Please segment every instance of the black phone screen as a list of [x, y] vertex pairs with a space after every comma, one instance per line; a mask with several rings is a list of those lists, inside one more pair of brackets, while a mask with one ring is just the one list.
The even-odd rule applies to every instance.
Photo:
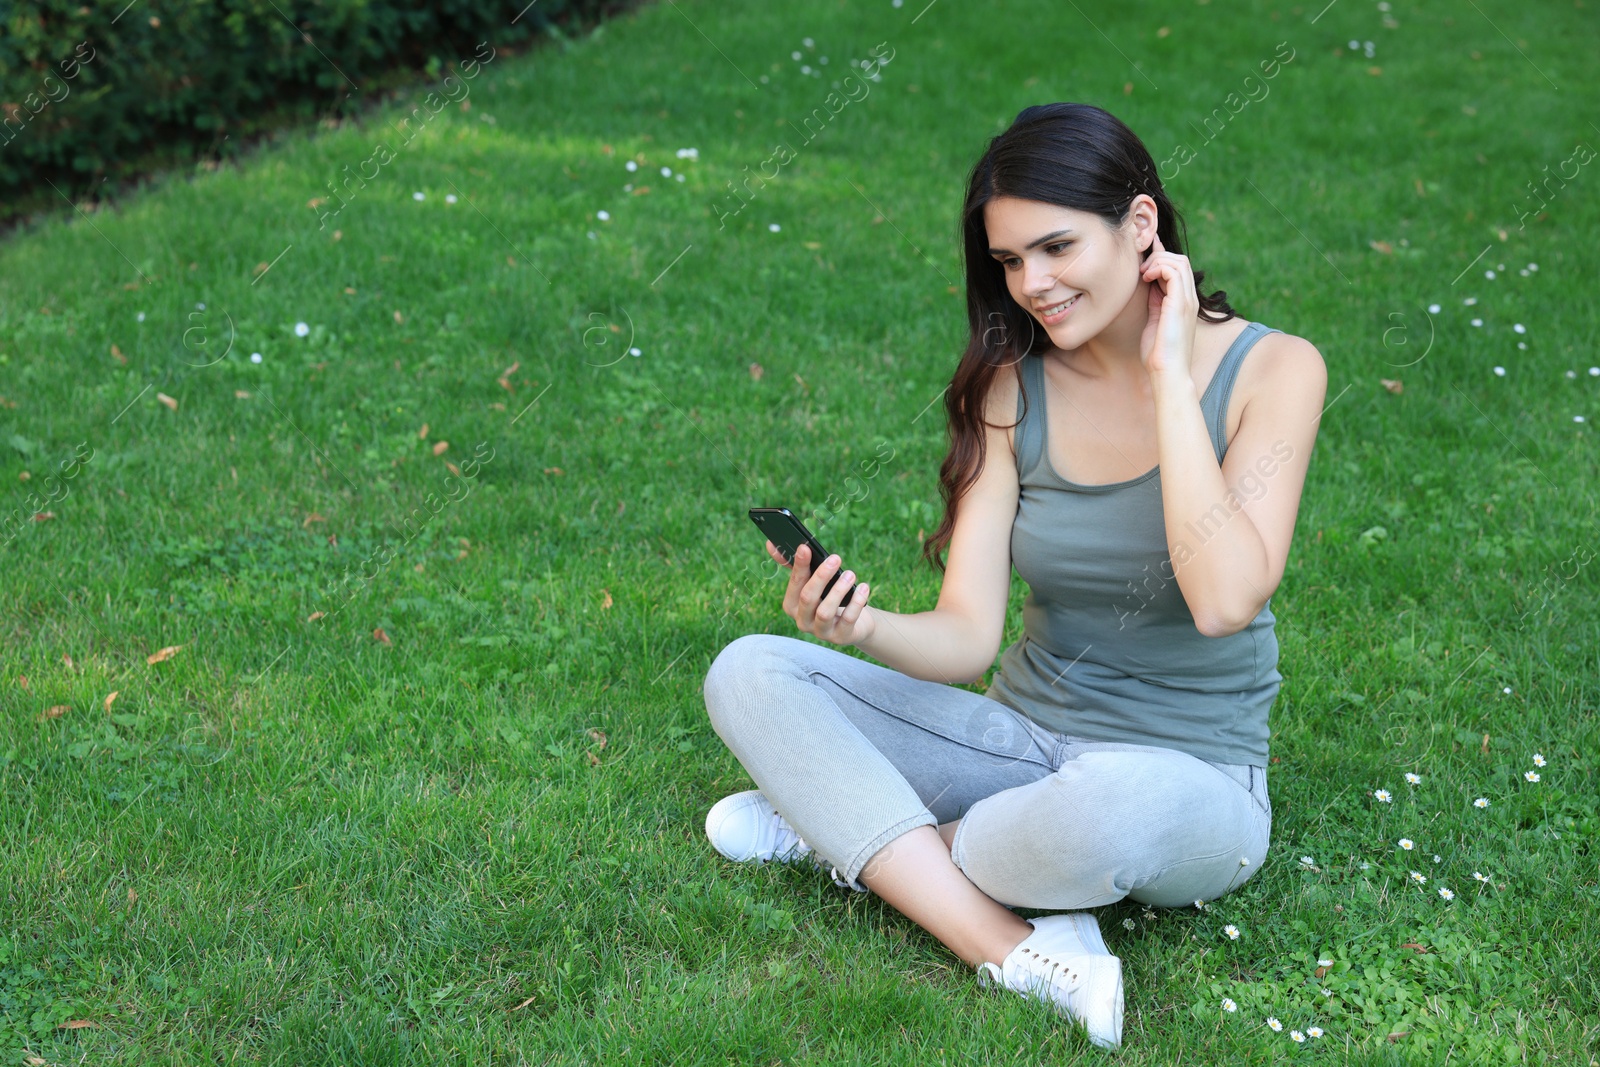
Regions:
[[[786, 508], [751, 508], [748, 515], [785, 558], [792, 564], [798, 547], [803, 544], [809, 547], [811, 555], [810, 566], [813, 570], [830, 555], [796, 516]], [[843, 571], [842, 567], [828, 582], [823, 591], [823, 599], [827, 596]], [[854, 584], [840, 603], [848, 604], [856, 589]]]

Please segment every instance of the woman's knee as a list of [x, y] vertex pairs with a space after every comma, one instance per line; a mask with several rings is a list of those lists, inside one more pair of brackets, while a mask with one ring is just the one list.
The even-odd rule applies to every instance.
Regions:
[[762, 692], [774, 675], [793, 668], [785, 646], [796, 640], [778, 635], [750, 634], [738, 638], [726, 645], [713, 660], [703, 683], [703, 692], [708, 714], [717, 733], [726, 739], [728, 730], [738, 729], [769, 704]]

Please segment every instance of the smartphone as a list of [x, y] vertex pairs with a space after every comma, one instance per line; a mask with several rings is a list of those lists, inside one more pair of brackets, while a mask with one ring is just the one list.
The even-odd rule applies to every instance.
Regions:
[[[796, 516], [786, 508], [751, 508], [748, 515], [785, 558], [792, 564], [799, 545], [807, 545], [810, 551], [810, 566], [813, 570], [830, 555]], [[843, 572], [843, 567], [827, 583], [821, 595], [825, 599]], [[848, 605], [856, 589], [857, 583], [852, 586], [840, 603]]]

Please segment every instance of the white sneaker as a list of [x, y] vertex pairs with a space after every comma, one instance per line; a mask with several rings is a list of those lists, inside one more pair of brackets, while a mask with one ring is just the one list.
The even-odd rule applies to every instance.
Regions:
[[1084, 1025], [1091, 1043], [1104, 1048], [1120, 1046], [1123, 1014], [1123, 985], [1120, 960], [1108, 952], [1093, 916], [1082, 912], [1027, 919], [1035, 930], [1007, 956], [1001, 965], [986, 962], [978, 969], [981, 984], [997, 983], [1009, 989], [1051, 1003], [1057, 1010]]
[[[705, 826], [707, 837], [721, 855], [736, 862], [792, 862], [809, 859], [819, 869], [824, 868], [811, 848], [773, 807], [761, 792], [753, 790], [730, 795], [717, 802], [707, 814]], [[864, 893], [868, 891], [864, 885], [843, 879], [835, 868], [829, 868], [829, 875], [837, 886]]]

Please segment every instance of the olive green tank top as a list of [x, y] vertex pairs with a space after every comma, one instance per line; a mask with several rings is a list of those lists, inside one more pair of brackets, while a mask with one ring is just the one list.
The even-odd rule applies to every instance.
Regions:
[[[1268, 714], [1281, 683], [1273, 616], [1268, 606], [1241, 632], [1213, 639], [1200, 634], [1174, 577], [1163, 515], [1159, 467], [1129, 481], [1093, 486], [1068, 482], [1049, 463], [1045, 412], [1047, 393], [1040, 356], [1022, 358], [1015, 444], [1021, 489], [1011, 542], [1013, 565], [1028, 586], [1021, 637], [1005, 651], [987, 694], [1055, 732], [1085, 739], [1144, 744], [1176, 749], [1214, 763], [1266, 765], [1268, 749]], [[1227, 350], [1200, 402], [1219, 465], [1226, 452], [1226, 411], [1241, 362], [1258, 339], [1274, 330], [1252, 322]], [[1233, 516], [1220, 506], [1187, 528], [1194, 550]]]

